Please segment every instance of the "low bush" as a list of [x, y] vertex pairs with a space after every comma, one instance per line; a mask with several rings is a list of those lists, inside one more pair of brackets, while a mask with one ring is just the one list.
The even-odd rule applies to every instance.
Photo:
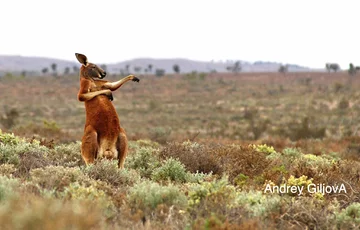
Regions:
[[52, 190], [57, 192], [60, 191], [60, 192], [64, 190], [64, 188], [75, 182], [89, 183], [90, 178], [86, 175], [78, 168], [68, 168], [61, 166], [49, 166], [42, 168], [34, 169], [30, 171], [31, 181], [37, 184], [42, 188], [48, 190]]
[[182, 209], [186, 208], [187, 204], [187, 199], [185, 195], [181, 192], [179, 188], [174, 185], [170, 184], [166, 186], [163, 186], [157, 183], [150, 181], [146, 180], [134, 185], [134, 187], [130, 188], [128, 196], [128, 201], [131, 208], [135, 211], [139, 209], [148, 214], [152, 212], [160, 205], [165, 205], [169, 207], [173, 205], [177, 207], [178, 209]]
[[135, 170], [131, 169], [119, 169], [116, 161], [112, 161], [105, 159], [98, 160], [93, 164], [88, 166], [83, 169], [84, 173], [92, 179], [96, 180], [100, 180], [105, 182], [111, 185], [116, 187], [123, 186], [131, 186], [140, 180], [140, 176]]
[[18, 179], [6, 177], [7, 176], [0, 176], [0, 203], [1, 203], [9, 199], [14, 196], [15, 192], [16, 189], [20, 186], [20, 182]]
[[151, 178], [156, 181], [163, 181], [170, 180], [176, 182], [186, 182], [188, 177], [189, 177], [183, 164], [177, 160], [172, 158], [168, 158], [170, 159], [165, 160], [162, 165], [154, 170], [152, 174]]
[[130, 168], [138, 171], [142, 177], [150, 178], [155, 168], [157, 168], [160, 164], [158, 157], [158, 150], [151, 147], [140, 147], [126, 157], [126, 164], [127, 168]]
[[105, 222], [101, 210], [97, 205], [87, 201], [78, 201], [64, 202], [63, 200], [55, 199], [46, 199], [33, 197], [31, 198], [24, 198], [11, 200], [5, 204], [0, 206], [0, 221], [2, 229], [26, 229], [33, 230], [41, 228], [42, 229], [105, 229]]

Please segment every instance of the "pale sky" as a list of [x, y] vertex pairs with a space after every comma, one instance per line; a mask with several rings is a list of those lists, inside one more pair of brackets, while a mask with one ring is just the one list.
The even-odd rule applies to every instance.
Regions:
[[310, 67], [324, 68], [325, 62], [337, 62], [346, 69], [350, 61], [360, 66], [360, 55], [359, 51], [360, 33], [359, 19], [360, 9], [360, 1], [352, 0], [333, 1], [307, 0], [298, 1], [286, 0], [206, 0], [103, 0], [99, 1], [67, 0], [9, 0], [1, 2], [0, 22], [0, 55], [14, 55], [50, 57], [76, 61], [74, 53], [78, 52], [87, 55], [90, 61], [96, 63], [114, 63], [140, 57], [161, 58], [185, 58], [204, 61], [217, 60], [272, 61], [297, 64]]

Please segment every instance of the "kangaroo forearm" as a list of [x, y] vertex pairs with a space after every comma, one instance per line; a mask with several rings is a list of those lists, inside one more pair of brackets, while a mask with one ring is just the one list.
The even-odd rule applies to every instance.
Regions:
[[78, 94], [78, 100], [81, 101], [86, 101], [90, 100], [95, 97], [99, 95], [106, 94], [107, 90], [101, 90], [99, 91], [86, 93], [82, 94]]
[[108, 82], [103, 85], [104, 88], [109, 89], [112, 91], [114, 91], [121, 87], [123, 84], [129, 81], [134, 79], [135, 76], [134, 75], [130, 75], [118, 81], [114, 82]]

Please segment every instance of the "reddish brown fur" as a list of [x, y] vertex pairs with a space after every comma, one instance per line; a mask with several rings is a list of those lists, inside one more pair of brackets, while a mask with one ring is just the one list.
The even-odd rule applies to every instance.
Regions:
[[98, 79], [105, 77], [106, 72], [94, 64], [88, 62], [86, 56], [81, 54], [76, 53], [76, 57], [82, 65], [80, 69], [80, 89], [78, 93], [78, 100], [85, 102], [86, 116], [86, 120], [82, 142], [81, 153], [86, 164], [93, 163], [97, 157], [105, 157], [111, 159], [118, 158], [118, 167], [122, 168], [124, 167], [124, 163], [127, 153], [128, 146], [126, 134], [124, 129], [120, 127], [120, 122], [116, 111], [111, 101], [112, 99], [112, 92], [120, 87], [126, 82], [130, 80], [135, 81], [140, 81], [135, 76], [130, 75], [117, 82], [110, 82]]

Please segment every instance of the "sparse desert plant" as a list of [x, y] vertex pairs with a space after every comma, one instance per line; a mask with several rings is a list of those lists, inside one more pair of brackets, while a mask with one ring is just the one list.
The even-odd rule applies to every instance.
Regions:
[[337, 226], [342, 229], [354, 229], [359, 227], [360, 225], [360, 203], [356, 202], [358, 203], [353, 203], [348, 206], [340, 211], [338, 211], [336, 216]]
[[163, 162], [161, 166], [155, 169], [152, 174], [151, 178], [156, 181], [159, 181], [164, 180], [162, 181], [170, 180], [176, 182], [186, 182], [189, 175], [187, 173], [185, 167], [181, 162], [177, 160], [172, 158], [168, 158]]
[[83, 165], [83, 163], [82, 158], [80, 153], [81, 151], [81, 141], [76, 141], [78, 142], [74, 142], [66, 144], [62, 144], [56, 145], [49, 155], [49, 159], [53, 162], [54, 165], [59, 165], [67, 167], [71, 167]]
[[54, 121], [43, 120], [44, 127], [47, 129], [51, 130], [55, 132], [58, 132], [60, 129], [57, 123]]
[[15, 173], [17, 169], [16, 170], [15, 165], [11, 164], [1, 164], [0, 167], [0, 176], [11, 176]]
[[324, 202], [320, 200], [315, 199], [312, 197], [300, 197], [297, 199], [293, 199], [290, 205], [286, 205], [286, 214], [279, 219], [281, 226], [285, 228], [289, 228], [295, 224], [300, 229], [317, 229], [315, 228], [324, 229], [336, 229], [335, 215], [335, 211], [338, 210], [338, 206], [337, 202], [330, 202], [327, 204], [327, 208], [324, 209]]
[[270, 154], [272, 154], [276, 153], [276, 152], [273, 146], [269, 146], [265, 144], [260, 144], [258, 145], [251, 145], [256, 151], [265, 153]]
[[0, 203], [1, 203], [14, 196], [15, 192], [15, 189], [19, 187], [20, 186], [20, 182], [18, 179], [0, 175]]
[[[215, 195], [219, 193], [219, 192], [223, 193], [224, 197], [223, 198], [227, 200], [228, 199], [233, 200], [235, 197], [235, 187], [229, 184], [228, 177], [226, 176], [221, 177], [223, 178], [213, 180], [209, 182], [205, 181], [198, 184], [190, 184], [189, 187], [189, 205], [191, 206], [195, 206], [199, 204], [202, 200], [209, 196]], [[223, 203], [228, 203], [226, 202], [220, 202]]]
[[22, 139], [18, 137], [13, 134], [3, 133], [0, 132], [0, 163], [6, 163], [10, 164], [19, 165], [22, 161], [24, 154], [33, 153], [39, 155], [41, 155], [41, 158], [45, 158], [46, 154], [48, 153], [48, 149], [44, 146], [40, 146], [40, 142], [28, 142], [24, 139]]
[[198, 216], [209, 216], [209, 214], [213, 213], [221, 216], [227, 213], [234, 207], [235, 203], [235, 199], [237, 195], [237, 192], [234, 186], [229, 184], [228, 177], [224, 176], [217, 180], [200, 182], [199, 184], [189, 184], [188, 191], [188, 201], [190, 210], [190, 214], [195, 217]]
[[3, 145], [15, 145], [23, 141], [22, 139], [17, 136], [16, 136], [12, 133], [3, 133], [1, 129], [0, 130], [0, 143]]
[[135, 170], [131, 169], [118, 169], [117, 162], [104, 159], [96, 161], [96, 164], [91, 165], [83, 169], [84, 173], [94, 180], [100, 180], [112, 185], [112, 186], [119, 187], [131, 186], [140, 180], [140, 176]]
[[0, 122], [4, 128], [9, 129], [15, 126], [16, 122], [19, 117], [19, 111], [15, 108], [13, 108], [8, 111], [5, 108], [5, 115], [4, 113], [1, 117], [0, 115]]
[[135, 152], [134, 152], [127, 157], [127, 161], [126, 163], [128, 168], [134, 169], [138, 171], [142, 177], [145, 177], [150, 178], [151, 175], [154, 169], [160, 165], [160, 163], [157, 154], [158, 154], [158, 150], [150, 147], [139, 147], [141, 148], [135, 150]]
[[171, 128], [159, 127], [154, 127], [156, 128], [152, 128], [149, 133], [150, 139], [157, 142], [161, 144], [164, 144], [171, 138], [169, 137], [172, 131], [172, 129]]
[[239, 175], [234, 178], [234, 181], [235, 185], [240, 186], [238, 187], [243, 187], [248, 182], [249, 178], [250, 177], [245, 175], [241, 173]]
[[186, 169], [193, 173], [197, 172], [219, 174], [223, 172], [220, 165], [218, 164], [216, 156], [212, 154], [210, 149], [203, 145], [193, 142], [187, 141], [182, 143], [169, 143], [168, 145], [161, 149], [160, 155], [163, 159], [171, 157], [177, 159], [185, 165]]
[[34, 169], [30, 171], [31, 181], [39, 185], [44, 189], [58, 191], [63, 191], [65, 187], [69, 186], [71, 183], [78, 182], [85, 183], [89, 183], [90, 178], [86, 175], [78, 168], [68, 168], [61, 166], [46, 166], [48, 167]]
[[115, 207], [110, 197], [103, 191], [98, 189], [92, 185], [88, 186], [86, 186], [82, 185], [77, 182], [74, 182], [65, 187], [63, 192], [62, 192], [60, 196], [65, 198], [66, 199], [85, 201], [92, 202], [99, 205], [103, 211], [105, 215], [105, 216], [109, 217], [115, 214]]
[[146, 180], [134, 185], [134, 187], [130, 188], [128, 196], [128, 201], [131, 208], [135, 210], [141, 209], [146, 213], [150, 213], [155, 210], [158, 206], [163, 204], [169, 206], [169, 207], [173, 205], [178, 207], [180, 209], [186, 208], [187, 204], [187, 199], [185, 195], [181, 192], [179, 188], [171, 184], [164, 186], [160, 185], [157, 183], [150, 181]]
[[281, 197], [277, 194], [272, 194], [268, 195], [264, 194], [260, 191], [257, 191], [251, 190], [247, 192], [246, 191], [242, 191], [237, 193], [235, 200], [236, 205], [238, 205], [246, 209], [251, 215], [251, 216], [265, 218], [274, 212], [279, 212], [281, 205]]

